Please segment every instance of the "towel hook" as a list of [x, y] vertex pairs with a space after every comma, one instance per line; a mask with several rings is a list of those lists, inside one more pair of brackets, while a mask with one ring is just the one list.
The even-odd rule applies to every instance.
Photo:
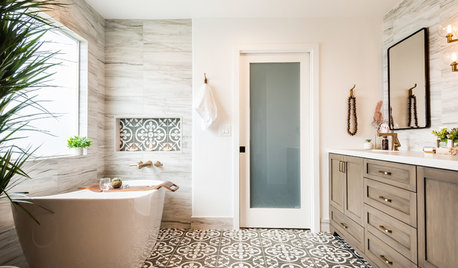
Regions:
[[208, 79], [207, 78], [206, 73], [204, 73], [204, 83], [207, 84], [208, 83]]
[[356, 86], [356, 84], [354, 84], [354, 85], [350, 90], [350, 97], [353, 97], [354, 94], [353, 93]]

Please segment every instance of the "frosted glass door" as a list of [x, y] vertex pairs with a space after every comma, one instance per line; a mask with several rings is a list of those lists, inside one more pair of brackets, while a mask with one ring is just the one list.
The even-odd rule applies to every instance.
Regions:
[[250, 85], [250, 191], [250, 208], [301, 208], [300, 151], [300, 62], [268, 63], [250, 63], [249, 69]]
[[239, 205], [240, 226], [248, 228], [309, 228], [312, 217], [312, 188], [307, 185], [305, 175], [309, 168], [310, 115], [307, 111], [307, 104], [310, 81], [310, 58], [308, 53], [277, 53], [271, 54], [257, 53], [240, 55], [240, 79], [239, 142], [240, 146], [239, 161], [240, 189]]

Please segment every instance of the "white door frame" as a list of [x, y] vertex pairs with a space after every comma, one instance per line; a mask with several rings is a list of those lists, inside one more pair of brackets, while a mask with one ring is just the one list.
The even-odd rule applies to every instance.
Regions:
[[239, 144], [240, 90], [240, 58], [241, 54], [247, 54], [266, 53], [270, 54], [279, 53], [310, 53], [310, 75], [309, 98], [308, 103], [304, 107], [309, 109], [308, 111], [311, 126], [309, 134], [310, 138], [306, 147], [311, 148], [310, 153], [310, 169], [305, 175], [305, 180], [312, 190], [312, 194], [306, 197], [312, 212], [311, 218], [311, 231], [316, 232], [320, 231], [320, 158], [319, 150], [320, 146], [319, 135], [319, 44], [276, 44], [268, 45], [265, 44], [261, 45], [254, 45], [240, 46], [234, 49], [234, 72], [233, 109], [234, 115], [232, 120], [233, 146], [233, 161], [234, 165], [233, 174], [233, 202], [233, 229], [240, 229], [240, 201], [239, 150], [240, 142]]

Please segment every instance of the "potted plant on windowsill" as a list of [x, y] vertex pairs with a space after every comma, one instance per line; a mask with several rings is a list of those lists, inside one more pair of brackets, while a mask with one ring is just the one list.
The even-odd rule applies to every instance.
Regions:
[[91, 146], [93, 141], [86, 137], [75, 136], [73, 137], [72, 137], [67, 140], [68, 144], [68, 148], [69, 148], [72, 150], [74, 155], [86, 155], [87, 153], [87, 148]]

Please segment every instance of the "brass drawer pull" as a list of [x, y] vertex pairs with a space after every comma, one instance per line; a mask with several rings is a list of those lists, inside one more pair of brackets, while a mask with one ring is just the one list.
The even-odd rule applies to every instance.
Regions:
[[384, 196], [379, 196], [379, 200], [380, 199], [388, 203], [392, 203], [392, 199], [385, 198]]
[[386, 264], [393, 265], [393, 262], [387, 259], [384, 255], [380, 255], [380, 257]]
[[339, 161], [339, 172], [344, 173], [345, 173], [345, 162], [343, 161]]
[[346, 229], [348, 229], [348, 226], [344, 223], [341, 222], [340, 224]]
[[392, 230], [386, 228], [382, 225], [380, 225], [379, 228], [381, 229], [386, 233], [392, 233]]
[[379, 174], [380, 173], [384, 175], [390, 176], [393, 174], [391, 172], [379, 170]]

